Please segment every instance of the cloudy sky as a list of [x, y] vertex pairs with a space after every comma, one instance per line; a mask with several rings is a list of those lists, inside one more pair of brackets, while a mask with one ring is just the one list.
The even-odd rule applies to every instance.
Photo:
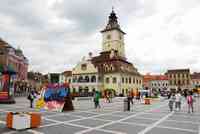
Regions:
[[121, 26], [127, 34], [125, 38], [126, 55], [129, 61], [135, 65], [141, 73], [145, 73], [149, 72], [154, 73], [164, 73], [167, 69], [178, 68], [190, 68], [192, 72], [196, 71], [200, 71], [200, 19], [200, 0], [2, 0], [0, 6], [0, 37], [15, 47], [20, 47], [24, 52], [30, 63], [29, 70], [39, 71], [44, 73], [51, 72], [61, 72], [65, 70], [71, 69], [81, 60], [83, 56], [87, 56], [89, 52], [93, 52], [93, 55], [97, 55], [101, 50], [101, 34], [99, 31], [103, 29], [107, 22], [109, 13], [110, 13], [113, 5]]

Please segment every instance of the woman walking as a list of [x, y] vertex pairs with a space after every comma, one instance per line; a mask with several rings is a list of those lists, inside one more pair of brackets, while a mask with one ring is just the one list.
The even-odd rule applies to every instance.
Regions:
[[194, 103], [194, 99], [192, 95], [192, 91], [190, 91], [188, 96], [187, 97], [188, 111], [189, 114], [191, 111], [194, 112], [193, 103]]

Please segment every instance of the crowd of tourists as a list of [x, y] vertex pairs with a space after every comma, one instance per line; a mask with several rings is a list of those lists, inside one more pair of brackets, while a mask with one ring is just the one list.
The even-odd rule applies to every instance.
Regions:
[[188, 113], [194, 112], [194, 105], [193, 105], [195, 101], [195, 99], [193, 95], [193, 92], [192, 91], [188, 91], [180, 92], [182, 91], [178, 91], [176, 92], [172, 92], [168, 94], [169, 103], [168, 103], [170, 111], [180, 111], [181, 109], [181, 105], [184, 99], [186, 101], [188, 110]]
[[[187, 91], [181, 92], [183, 91], [178, 91], [176, 92], [169, 92], [168, 97], [168, 103], [169, 109], [171, 112], [174, 111], [181, 111], [181, 108], [183, 104], [183, 102], [186, 102], [187, 104], [188, 113], [194, 112], [194, 106], [195, 98], [192, 91]], [[133, 105], [135, 101], [136, 102], [141, 103], [143, 98], [140, 92], [136, 92], [136, 93], [129, 92], [127, 95], [126, 99], [128, 103]], [[95, 109], [99, 109], [101, 108], [100, 103], [101, 93], [99, 91], [95, 91], [93, 94], [93, 98], [94, 106]], [[30, 102], [30, 107], [33, 108], [33, 104], [35, 99], [37, 99], [37, 96], [40, 94], [35, 90], [31, 90], [28, 95], [27, 98]], [[105, 102], [110, 103], [112, 102], [113, 95], [110, 93], [106, 95], [105, 96]], [[147, 93], [145, 96], [146, 97], [148, 97]]]

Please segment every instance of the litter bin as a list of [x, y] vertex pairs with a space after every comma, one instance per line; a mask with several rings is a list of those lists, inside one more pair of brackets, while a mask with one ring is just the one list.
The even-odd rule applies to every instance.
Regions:
[[125, 97], [124, 102], [124, 111], [130, 111], [130, 103], [127, 97], [126, 99]]

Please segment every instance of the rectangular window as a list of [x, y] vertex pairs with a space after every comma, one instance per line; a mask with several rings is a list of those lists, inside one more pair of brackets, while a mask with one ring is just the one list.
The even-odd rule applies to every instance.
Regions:
[[122, 83], [124, 83], [124, 77], [122, 77]]
[[133, 82], [135, 85], [135, 78], [133, 78]]
[[129, 84], [131, 84], [131, 77], [129, 77]]
[[116, 77], [113, 77], [113, 83], [117, 83], [117, 81]]
[[109, 83], [109, 77], [106, 78], [106, 83]]

